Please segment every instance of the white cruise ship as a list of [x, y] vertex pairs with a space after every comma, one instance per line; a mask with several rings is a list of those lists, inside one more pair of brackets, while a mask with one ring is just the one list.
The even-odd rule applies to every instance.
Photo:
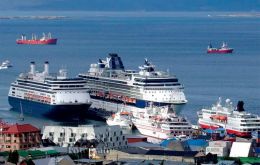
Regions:
[[250, 137], [252, 132], [255, 131], [259, 131], [260, 129], [260, 117], [258, 116], [244, 111], [243, 105], [243, 101], [239, 101], [236, 109], [234, 108], [230, 99], [226, 99], [225, 107], [221, 105], [221, 98], [219, 98], [219, 101], [214, 105], [210, 108], [204, 108], [200, 111], [198, 111], [198, 123], [201, 128], [207, 129], [211, 129], [224, 128], [228, 134], [234, 134], [241, 137]]
[[12, 83], [9, 91], [8, 98], [9, 103], [12, 107], [13, 110], [25, 113], [36, 116], [43, 116], [59, 120], [69, 119], [69, 120], [75, 117], [83, 117], [86, 113], [91, 104], [89, 93], [85, 80], [81, 78], [67, 78], [67, 72], [65, 69], [61, 69], [58, 74], [49, 74], [49, 63], [45, 61], [44, 67], [44, 71], [40, 72], [36, 71], [36, 67], [34, 62], [31, 62], [31, 69], [29, 73], [21, 73], [14, 83]]
[[159, 107], [148, 107], [146, 112], [145, 113], [141, 113], [136, 117], [132, 119], [132, 121], [135, 126], [139, 131], [142, 134], [147, 136], [156, 138], [161, 139], [167, 139], [175, 137], [184, 136], [190, 136], [192, 133], [192, 127], [191, 125], [185, 118], [178, 116], [174, 113], [168, 113], [168, 106], [164, 106]]
[[168, 73], [160, 71], [156, 71], [154, 64], [153, 66], [146, 58], [144, 65], [139, 67], [140, 71], [126, 70], [124, 66], [120, 57], [116, 54], [110, 54], [105, 60], [101, 60], [101, 58], [97, 64], [91, 64], [88, 72], [83, 74], [79, 74], [79, 77], [86, 79], [87, 84], [90, 88], [90, 96], [93, 103], [91, 107], [99, 110], [104, 110], [112, 112], [116, 112], [120, 109], [124, 109], [130, 112], [136, 111], [140, 111], [144, 110], [147, 105], [152, 102], [156, 106], [161, 106], [170, 105], [172, 109], [176, 110], [180, 109], [179, 107], [187, 102], [186, 98], [183, 91], [183, 86], [179, 82], [176, 76], [170, 76]]

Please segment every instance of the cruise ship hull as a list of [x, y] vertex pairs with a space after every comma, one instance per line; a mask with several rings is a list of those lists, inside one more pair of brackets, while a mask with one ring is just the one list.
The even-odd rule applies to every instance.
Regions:
[[200, 122], [199, 125], [201, 128], [206, 129], [211, 129], [213, 130], [219, 128], [226, 128], [225, 129], [228, 134], [233, 134], [240, 137], [250, 137], [251, 135], [251, 133], [249, 132], [243, 132], [227, 128], [228, 127], [222, 126], [217, 124], [211, 123], [213, 124], [205, 123]]
[[[121, 110], [132, 112], [133, 114], [141, 112], [145, 112], [145, 106], [139, 106], [141, 105], [145, 105], [145, 103], [146, 101], [149, 106], [148, 101], [140, 100], [136, 101], [140, 103], [139, 105], [133, 104], [124, 104], [123, 102], [119, 101], [114, 101], [102, 99], [95, 98], [91, 97], [91, 101], [92, 103], [91, 107], [92, 109], [96, 109], [103, 110], [103, 112], [108, 112], [107, 114], [110, 115], [113, 113], [115, 113]], [[185, 103], [181, 104], [175, 104], [165, 103], [161, 104], [157, 103], [156, 105], [154, 102], [154, 105], [159, 106], [171, 105], [171, 110], [176, 112], [178, 114], [185, 105]], [[95, 113], [95, 111], [93, 111], [93, 114], [101, 117], [103, 116], [99, 116], [103, 114], [106, 115], [103, 113]]]
[[9, 103], [12, 107], [12, 109], [10, 109], [18, 112], [34, 116], [41, 117], [43, 116], [57, 121], [64, 121], [64, 120], [68, 121], [77, 119], [78, 120], [83, 119], [87, 116], [87, 112], [91, 104], [90, 103], [82, 104], [84, 103], [78, 104], [73, 104], [53, 105], [38, 102], [21, 99], [12, 97], [9, 96], [8, 99]]

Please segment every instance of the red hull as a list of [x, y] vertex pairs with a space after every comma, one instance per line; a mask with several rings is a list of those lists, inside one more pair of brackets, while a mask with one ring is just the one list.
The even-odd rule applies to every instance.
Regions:
[[[227, 129], [226, 128], [226, 132], [229, 134], [235, 134], [236, 136], [243, 137], [250, 137], [251, 136], [251, 132], [241, 132], [233, 130]], [[216, 125], [209, 125], [203, 124], [199, 124], [201, 128], [206, 129], [210, 129], [214, 130], [220, 127]]]
[[212, 48], [214, 49], [209, 49], [208, 48], [207, 53], [222, 54], [226, 54], [234, 52], [233, 51], [233, 49], [216, 49]]
[[52, 38], [54, 39], [50, 39], [38, 40], [22, 40], [20, 39], [16, 40], [16, 43], [19, 44], [29, 44], [36, 45], [43, 44], [44, 45], [51, 44], [55, 45], [57, 43], [57, 39], [55, 38], [56, 39]]

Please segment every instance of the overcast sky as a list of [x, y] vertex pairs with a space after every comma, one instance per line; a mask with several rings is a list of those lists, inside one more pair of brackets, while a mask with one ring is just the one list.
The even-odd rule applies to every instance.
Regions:
[[0, 12], [3, 12], [3, 10], [26, 10], [24, 11], [33, 10], [73, 10], [96, 11], [260, 11], [260, 0], [0, 0]]

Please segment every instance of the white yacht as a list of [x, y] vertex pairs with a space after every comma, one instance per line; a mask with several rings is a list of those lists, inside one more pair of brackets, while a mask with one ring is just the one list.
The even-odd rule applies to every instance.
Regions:
[[10, 61], [6, 60], [5, 61], [4, 60], [0, 66], [0, 70], [3, 69], [7, 69], [13, 66], [11, 65]]

